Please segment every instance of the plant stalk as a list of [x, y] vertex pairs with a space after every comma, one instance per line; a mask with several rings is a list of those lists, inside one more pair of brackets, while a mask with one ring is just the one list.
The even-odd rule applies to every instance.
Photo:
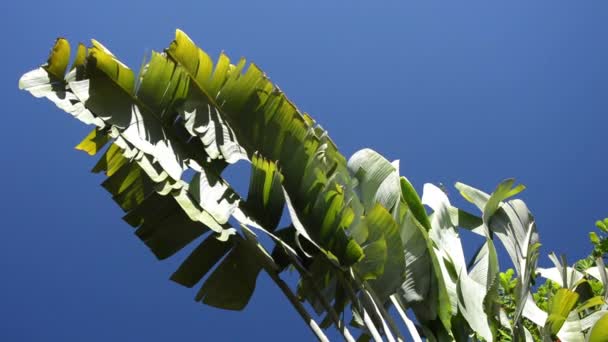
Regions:
[[322, 294], [318, 287], [312, 279], [310, 272], [304, 268], [298, 259], [288, 251], [285, 251], [294, 266], [298, 271], [302, 277], [307, 278], [310, 282], [314, 294], [328, 314], [336, 326], [336, 327], [341, 333], [343, 337], [346, 342], [355, 342], [354, 338], [331, 304], [327, 300]]
[[247, 238], [240, 237], [243, 241], [247, 242], [255, 256], [257, 256], [262, 267], [283, 293], [310, 329], [320, 342], [329, 342], [329, 340], [323, 331], [317, 323], [311, 316], [284, 280], [280, 278], [277, 271], [279, 267], [269, 255], [270, 255], [262, 245], [258, 242], [254, 233], [249, 230], [246, 226], [242, 226]]
[[360, 313], [363, 318], [364, 323], [366, 327], [369, 331], [373, 339], [378, 342], [382, 342], [383, 340], [377, 328], [369, 315], [367, 311], [363, 306], [357, 296], [356, 292], [353, 288], [351, 283], [345, 279], [342, 272], [337, 272], [338, 275], [345, 288], [348, 295], [351, 299], [353, 307]]
[[423, 342], [417, 330], [413, 321], [408, 318], [404, 310], [401, 301], [394, 295], [390, 296], [391, 301], [395, 307], [399, 315], [406, 326], [414, 342]]
[[301, 317], [306, 323], [307, 325], [320, 342], [329, 342], [329, 340], [323, 331], [310, 315], [286, 283], [279, 277], [275, 271], [270, 270], [266, 270], [270, 277], [281, 290]]

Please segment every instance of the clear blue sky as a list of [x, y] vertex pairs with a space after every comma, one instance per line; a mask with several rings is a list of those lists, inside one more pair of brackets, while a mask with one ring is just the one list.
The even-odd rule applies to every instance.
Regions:
[[490, 191], [502, 178], [515, 177], [529, 187], [522, 195], [535, 215], [543, 244], [541, 264], [547, 265], [546, 254], [553, 250], [567, 252], [572, 261], [588, 252], [587, 234], [596, 219], [608, 216], [608, 154], [608, 2], [602, 1], [305, 1], [190, 1], [1, 1], [0, 28], [3, 33], [0, 86], [4, 108], [0, 158], [2, 186], [0, 237], [0, 341], [177, 341], [312, 340], [311, 334], [266, 276], [260, 276], [258, 290], [248, 308], [240, 313], [222, 311], [194, 303], [195, 292], [168, 281], [176, 262], [158, 262], [121, 219], [121, 212], [99, 185], [101, 178], [88, 172], [95, 160], [72, 148], [89, 130], [47, 102], [17, 90], [18, 76], [42, 63], [57, 35], [81, 42], [95, 37], [129, 65], [138, 69], [144, 54], [167, 47], [177, 27], [185, 30], [198, 44], [215, 56], [223, 49], [234, 58], [245, 56], [259, 64], [302, 110], [310, 112], [328, 131], [346, 156], [367, 146], [401, 162], [401, 170], [420, 190], [425, 182], [441, 182], [449, 187], [452, 200], [458, 197], [451, 185], [458, 180]]

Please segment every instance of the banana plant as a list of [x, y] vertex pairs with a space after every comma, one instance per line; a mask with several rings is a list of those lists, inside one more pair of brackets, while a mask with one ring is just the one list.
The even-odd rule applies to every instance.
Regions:
[[[152, 52], [138, 72], [132, 71], [98, 41], [77, 45], [74, 61], [70, 66], [71, 47], [67, 40], [58, 38], [45, 64], [23, 75], [18, 86], [39, 98], [45, 99], [94, 129], [75, 147], [91, 155], [101, 154], [92, 171], [106, 175], [102, 185], [125, 212], [124, 220], [135, 229], [135, 233], [159, 260], [166, 259], [203, 237], [170, 278], [189, 289], [198, 285], [196, 300], [221, 309], [242, 310], [253, 296], [258, 275], [263, 271], [269, 275], [319, 340], [328, 341], [323, 329], [334, 326], [346, 341], [364, 340], [413, 341], [497, 341], [501, 340], [530, 341], [541, 335], [544, 340], [605, 341], [607, 321], [608, 276], [601, 256], [589, 267], [580, 272], [554, 257], [555, 269], [537, 269], [539, 239], [534, 220], [523, 200], [511, 199], [525, 188], [507, 179], [490, 194], [461, 183], [455, 185], [465, 199], [480, 209], [480, 217], [454, 207], [442, 189], [426, 183], [421, 197], [407, 178], [400, 176], [399, 161], [390, 162], [374, 150], [362, 149], [347, 160], [322, 128], [307, 114], [301, 112], [257, 66], [242, 59], [234, 63], [223, 52], [215, 62], [184, 33], [178, 29], [174, 39], [163, 52]], [[252, 172], [246, 197], [236, 192], [224, 177], [224, 171], [240, 160], [249, 163]], [[543, 306], [533, 297], [533, 283], [537, 273], [562, 285]], [[459, 232], [462, 228], [482, 236], [484, 242], [471, 260], [465, 259]], [[500, 273], [496, 244], [503, 245], [515, 269], [516, 279], [511, 282]], [[281, 278], [281, 273], [293, 267], [300, 275], [296, 290]], [[591, 297], [588, 292], [591, 277], [602, 283], [602, 293]], [[271, 250], [261, 244], [258, 235], [268, 235], [274, 243]], [[284, 211], [288, 213], [289, 223], [280, 221]], [[407, 330], [402, 332], [396, 320], [402, 320]], [[399, 315], [389, 314], [393, 307]]]
[[[68, 69], [71, 45], [64, 39], [58, 39], [46, 64], [24, 75], [18, 85], [38, 97], [45, 97], [84, 123], [97, 126], [77, 147], [93, 155], [109, 144], [93, 171], [104, 172], [108, 178], [102, 184], [126, 213], [124, 219], [137, 229], [136, 233], [160, 260], [169, 257], [203, 234], [208, 235], [171, 277], [175, 281], [191, 288], [206, 276], [196, 298], [204, 303], [226, 309], [240, 310], [246, 305], [253, 291], [258, 273], [263, 269], [276, 275], [280, 268], [255, 239], [252, 228], [268, 234], [294, 258], [306, 257], [326, 262], [342, 273], [357, 263], [355, 277], [370, 281], [383, 273], [387, 257], [386, 249], [401, 250], [387, 235], [396, 230], [385, 225], [393, 219], [381, 205], [364, 212], [352, 185], [346, 161], [326, 134], [307, 114], [301, 113], [257, 67], [242, 60], [234, 66], [223, 53], [215, 64], [179, 29], [175, 39], [163, 53], [154, 52], [137, 75], [96, 40], [89, 49], [80, 43], [73, 65]], [[241, 198], [221, 176], [225, 168], [243, 158], [252, 164], [252, 175], [247, 199]], [[291, 241], [297, 241], [297, 251], [273, 233], [278, 224], [284, 205], [288, 206], [293, 224]], [[356, 220], [365, 236], [357, 242], [346, 229]], [[188, 179], [186, 170], [192, 170], [193, 176]]]

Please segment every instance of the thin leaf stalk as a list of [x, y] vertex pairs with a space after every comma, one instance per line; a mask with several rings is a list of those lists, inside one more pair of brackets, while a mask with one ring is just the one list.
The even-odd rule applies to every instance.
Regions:
[[274, 270], [270, 270], [266, 269], [266, 270], [270, 277], [281, 290], [298, 313], [310, 329], [320, 342], [329, 342], [328, 338], [323, 331], [316, 322], [311, 316], [290, 288], [278, 275]]
[[278, 265], [272, 259], [266, 258], [269, 254], [263, 246], [259, 242], [255, 248], [251, 250], [255, 251], [254, 255], [260, 259], [262, 267], [283, 293], [315, 336], [320, 342], [329, 342], [329, 339], [321, 328], [298, 299], [289, 286], [278, 274], [277, 270], [279, 269]]
[[383, 340], [380, 334], [378, 329], [375, 324], [371, 319], [367, 311], [361, 303], [355, 291], [352, 286], [351, 282], [345, 278], [344, 273], [343, 275], [340, 269], [337, 273], [341, 283], [343, 284], [347, 294], [350, 298], [353, 306], [355, 310], [359, 312], [363, 318], [363, 322], [375, 341], [382, 342]]
[[288, 251], [284, 253], [286, 253], [292, 264], [300, 274], [304, 278], [308, 279], [310, 281], [311, 287], [315, 296], [320, 302], [323, 307], [342, 335], [345, 341], [350, 342], [355, 342], [354, 338], [331, 304], [327, 300], [322, 294], [318, 287], [312, 279], [310, 272], [304, 268], [304, 267], [298, 259]]
[[395, 323], [392, 317], [387, 311], [384, 306], [380, 301], [379, 298], [375, 292], [369, 285], [368, 283], [363, 280], [358, 276], [351, 270], [351, 276], [361, 289], [368, 298], [372, 306], [373, 312], [375, 312], [380, 320], [381, 320], [387, 337], [390, 341], [395, 339], [392, 334], [396, 335], [397, 341], [404, 341], [404, 338], [401, 333], [399, 329]]
[[423, 342], [417, 330], [415, 325], [412, 320], [408, 318], [405, 312], [404, 307], [399, 299], [396, 295], [391, 295], [390, 298], [391, 301], [395, 307], [399, 315], [409, 332], [414, 342]]

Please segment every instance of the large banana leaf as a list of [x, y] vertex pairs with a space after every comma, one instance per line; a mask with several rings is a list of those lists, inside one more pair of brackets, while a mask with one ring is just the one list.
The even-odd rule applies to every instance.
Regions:
[[480, 336], [489, 341], [494, 339], [495, 327], [492, 321], [495, 314], [492, 302], [496, 291], [495, 282], [498, 272], [498, 263], [496, 253], [491, 239], [488, 238], [473, 262], [473, 268], [468, 272], [459, 235], [451, 219], [449, 211], [451, 205], [445, 193], [437, 187], [430, 184], [425, 184], [422, 202], [433, 209], [429, 236], [435, 245], [435, 252], [439, 258], [442, 273], [453, 309], [452, 315], [461, 314], [472, 329]]
[[425, 184], [423, 191], [422, 203], [430, 207], [433, 211], [431, 222], [431, 229], [429, 232], [429, 236], [436, 246], [435, 252], [439, 258], [443, 276], [450, 296], [450, 300], [453, 306], [453, 314], [456, 314], [457, 301], [456, 288], [457, 276], [463, 272], [466, 273], [466, 264], [461, 242], [459, 235], [455, 227], [451, 221], [448, 210], [450, 203], [445, 193], [437, 187], [431, 184]]
[[[529, 300], [530, 283], [535, 273], [538, 256], [539, 240], [533, 218], [524, 202], [516, 199], [506, 202], [502, 202], [526, 189], [523, 185], [514, 186], [514, 179], [507, 179], [499, 184], [491, 196], [482, 191], [461, 183], [455, 185], [465, 199], [476, 205], [483, 213], [484, 231], [488, 234], [496, 235], [504, 246], [518, 274], [518, 282], [516, 288], [516, 306], [513, 320], [515, 327], [519, 328], [520, 318]], [[537, 311], [532, 308], [528, 312], [533, 313]], [[516, 329], [521, 333], [522, 329]], [[533, 319], [538, 320], [539, 316]]]
[[400, 182], [401, 191], [400, 214], [400, 234], [404, 246], [406, 279], [398, 291], [399, 301], [407, 307], [411, 307], [417, 318], [422, 324], [428, 339], [443, 340], [450, 337], [452, 314], [455, 307], [451, 304], [447, 282], [443, 275], [441, 261], [436, 253], [433, 241], [429, 238], [429, 233], [432, 227], [420, 198], [411, 184], [405, 177], [401, 177]]
[[[397, 224], [386, 209], [382, 205], [378, 204], [366, 215], [363, 223], [368, 231], [366, 240], [361, 244], [366, 252], [366, 258], [360, 263], [355, 266], [355, 270], [359, 272], [364, 276], [368, 274], [373, 275], [369, 281], [370, 285], [374, 290], [378, 297], [382, 302], [377, 304], [383, 305], [404, 281], [404, 271], [403, 266], [405, 265], [403, 249], [399, 233]], [[365, 264], [372, 264], [371, 271], [364, 271]], [[372, 250], [375, 252], [368, 251], [368, 249]]]
[[[400, 246], [395, 245], [394, 252], [388, 255], [388, 262], [392, 262], [394, 268], [402, 267], [403, 273], [400, 277], [394, 276], [394, 280], [402, 279], [399, 283], [398, 302], [414, 310], [419, 321], [424, 322], [428, 325], [435, 325], [432, 330], [439, 334], [436, 324], [443, 325], [446, 331], [450, 331], [450, 309], [446, 291], [441, 276], [438, 262], [432, 247], [432, 243], [428, 236], [430, 225], [426, 212], [418, 196], [413, 188], [405, 178], [399, 179], [398, 161], [390, 162], [376, 152], [370, 149], [364, 149], [355, 153], [348, 161], [348, 169], [356, 180], [355, 190], [361, 199], [363, 207], [362, 211], [368, 211], [375, 206], [380, 205], [391, 214], [398, 226], [399, 238], [395, 237], [387, 240], [401, 239]], [[353, 235], [356, 239], [360, 234], [360, 226], [354, 224]], [[377, 281], [374, 283], [387, 283], [385, 278], [381, 282]], [[387, 297], [381, 296], [383, 300]]]
[[[135, 85], [133, 73], [100, 44], [94, 41], [90, 51], [80, 47], [74, 68], [64, 78], [65, 66], [69, 57], [69, 46], [65, 40], [59, 38], [46, 65], [23, 76], [19, 86], [39, 97], [47, 97], [78, 118], [102, 128], [92, 131], [77, 147], [91, 154], [98, 152], [111, 137], [115, 141], [104, 154], [94, 169], [95, 173], [105, 171], [108, 177], [103, 185], [127, 214], [124, 219], [137, 228], [136, 234], [148, 245], [156, 256], [162, 259], [170, 256], [211, 228], [221, 235], [210, 234], [201, 246], [214, 245], [219, 240], [227, 240], [235, 231], [227, 226], [228, 219], [241, 200], [235, 196], [226, 196], [232, 191], [216, 173], [223, 166], [209, 162], [210, 158], [200, 142], [192, 141], [180, 126], [175, 107], [183, 102], [187, 94], [189, 79], [183, 71], [164, 56], [154, 53]], [[172, 279], [191, 287], [206, 274], [204, 270], [193, 270], [191, 265], [208, 264], [212, 266], [223, 260], [205, 283], [198, 298], [209, 304], [228, 309], [241, 309], [249, 299], [260, 265], [254, 267], [257, 258], [244, 257], [247, 253], [241, 238], [235, 237], [218, 252], [197, 248]], [[269, 163], [253, 158], [252, 182], [249, 199], [242, 204], [247, 212], [260, 212], [259, 220], [272, 231], [280, 218], [282, 202], [279, 183]], [[190, 165], [197, 171], [191, 184], [180, 180], [183, 170]], [[233, 284], [228, 297], [213, 285], [217, 283]], [[185, 272], [198, 274], [185, 282], [179, 275]], [[239, 275], [250, 275], [236, 282]]]
[[[373, 246], [376, 251], [380, 245], [386, 245], [386, 252], [384, 258], [377, 260], [380, 255], [376, 253], [377, 264], [384, 268], [383, 272], [373, 276], [372, 286], [381, 300], [387, 301], [390, 295], [396, 291], [405, 279], [404, 264], [405, 266], [403, 241], [400, 237], [398, 226], [401, 192], [399, 180], [398, 161], [391, 163], [375, 151], [368, 149], [362, 149], [349, 158], [347, 166], [349, 171], [355, 180], [354, 190], [361, 200], [362, 207], [356, 206], [358, 203], [350, 204], [355, 216], [362, 214], [366, 215], [363, 220], [353, 220], [350, 231], [357, 242], [366, 248]], [[354, 268], [359, 271], [362, 277], [366, 277], [367, 272], [358, 266]], [[370, 265], [369, 260], [364, 260], [361, 265]], [[367, 258], [371, 253], [365, 252]]]
[[[337, 256], [342, 264], [351, 265], [362, 258], [363, 252], [347, 234], [343, 217], [348, 211], [349, 201], [358, 201], [350, 188], [345, 159], [337, 150], [334, 144], [320, 128], [305, 114], [300, 113], [278, 88], [273, 85], [259, 68], [253, 64], [246, 66], [245, 59], [232, 66], [228, 57], [222, 53], [215, 67], [207, 54], [196, 46], [184, 32], [177, 30], [175, 39], [167, 50], [168, 57], [183, 69], [190, 79], [190, 96], [184, 105], [184, 113], [189, 121], [194, 122], [192, 131], [197, 132], [206, 145], [212, 145], [211, 140], [220, 145], [220, 150], [235, 150], [229, 147], [221, 148], [222, 142], [239, 145], [238, 150], [250, 157], [256, 152], [281, 166], [284, 186], [302, 223], [314, 241]], [[221, 132], [213, 140], [206, 137], [211, 125]], [[223, 155], [227, 159], [234, 159], [229, 155]], [[213, 126], [208, 122], [214, 120]]]
[[[398, 225], [394, 218], [399, 211], [394, 202], [400, 198], [400, 191], [396, 167], [374, 151], [366, 149], [354, 154], [349, 161], [348, 168], [355, 180], [353, 190], [365, 199], [363, 203], [352, 201], [345, 217], [348, 222], [348, 231], [354, 239], [363, 249], [365, 257], [361, 262], [353, 266], [353, 270], [356, 274], [355, 283], [360, 279], [366, 284], [360, 284], [370, 290], [377, 301], [376, 309], [369, 307], [369, 311], [362, 310], [358, 297], [353, 304], [354, 315], [363, 317], [367, 315], [381, 325], [385, 323], [371, 310], [377, 310], [378, 305], [382, 306], [404, 281], [404, 249], [399, 234]], [[323, 267], [324, 263], [316, 259], [313, 263], [313, 278], [301, 284], [299, 293], [306, 298], [311, 299], [311, 289], [313, 285], [322, 289], [328, 300], [336, 302], [336, 307], [341, 309], [345, 304], [343, 291], [344, 279], [351, 277], [347, 273], [337, 277], [330, 268]], [[385, 180], [391, 178], [396, 182], [389, 183]], [[313, 302], [314, 306], [318, 309], [318, 303]], [[363, 303], [368, 296], [363, 295]]]
[[378, 203], [392, 213], [398, 213], [398, 206], [400, 197], [399, 184], [399, 176], [398, 161], [391, 163], [378, 153], [370, 149], [362, 149], [349, 158], [347, 166], [352, 175], [357, 179], [357, 185], [356, 190], [366, 210], [368, 210]]

